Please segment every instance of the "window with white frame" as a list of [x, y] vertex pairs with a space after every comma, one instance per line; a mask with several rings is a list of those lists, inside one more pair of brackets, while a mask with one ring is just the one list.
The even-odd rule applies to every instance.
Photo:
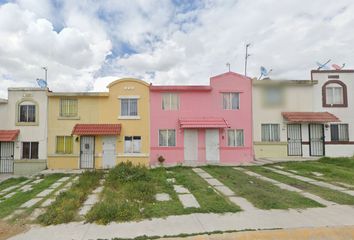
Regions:
[[223, 109], [228, 110], [234, 110], [239, 109], [240, 105], [239, 93], [229, 92], [231, 93], [224, 93], [222, 94], [223, 98]]
[[38, 159], [38, 149], [39, 143], [37, 142], [22, 142], [22, 159]]
[[162, 109], [165, 110], [178, 110], [179, 108], [179, 95], [176, 93], [163, 93], [162, 96]]
[[349, 141], [349, 129], [348, 124], [331, 124], [330, 129], [331, 127], [331, 141]]
[[243, 129], [229, 129], [228, 132], [228, 146], [231, 147], [244, 146], [244, 133]]
[[280, 141], [280, 125], [278, 124], [262, 124], [261, 127], [261, 135], [262, 141], [269, 142], [276, 142]]
[[164, 130], [159, 130], [159, 146], [164, 147], [172, 147], [176, 146], [176, 133], [175, 129], [162, 129]]
[[134, 98], [122, 98], [121, 101], [121, 116], [138, 116], [138, 107], [137, 105], [138, 99]]
[[18, 122], [25, 123], [31, 123], [36, 122], [36, 106], [34, 103], [30, 102], [24, 102], [20, 104], [19, 103], [18, 110], [19, 111], [18, 118]]
[[125, 136], [124, 139], [124, 152], [127, 153], [141, 153], [141, 136]]
[[326, 87], [326, 104], [332, 105], [335, 104], [343, 104], [343, 87], [338, 84], [332, 83], [333, 84], [328, 84]]

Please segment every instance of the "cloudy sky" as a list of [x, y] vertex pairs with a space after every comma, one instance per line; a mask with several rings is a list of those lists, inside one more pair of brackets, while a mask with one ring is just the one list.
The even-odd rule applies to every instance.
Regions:
[[273, 69], [271, 78], [300, 79], [308, 79], [310, 70], [316, 67], [315, 61], [324, 62], [329, 59], [338, 64], [346, 63], [348, 68], [354, 67], [354, 1], [350, 0], [335, 1], [331, 0], [251, 0], [194, 0], [82, 0], [78, 1], [66, 0], [20, 0], [8, 1], [0, 0], [0, 97], [7, 97], [6, 89], [10, 87], [27, 86], [36, 86], [35, 78], [43, 78], [42, 66], [48, 67], [49, 88], [55, 91], [105, 91], [106, 84], [115, 79], [128, 76], [137, 77], [156, 84], [208, 84], [209, 77], [227, 71], [226, 63], [230, 62], [232, 71], [243, 73], [245, 44], [251, 42], [248, 73], [250, 77], [259, 76], [259, 66]]

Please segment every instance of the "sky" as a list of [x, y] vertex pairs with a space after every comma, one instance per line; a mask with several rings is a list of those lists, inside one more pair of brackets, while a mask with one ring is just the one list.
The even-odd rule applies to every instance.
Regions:
[[316, 68], [316, 61], [325, 62], [331, 58], [329, 66], [334, 63], [340, 65], [346, 62], [346, 68], [354, 68], [354, 0], [334, 0], [204, 0], [82, 0], [78, 1], [66, 0], [18, 0], [8, 1], [0, 0], [0, 98], [7, 98], [7, 87], [37, 87], [36, 78], [44, 78], [43, 66], [48, 67], [48, 87], [54, 91], [107, 91], [106, 87], [109, 82], [124, 77], [135, 77], [154, 84], [197, 85], [209, 84], [209, 77], [229, 71], [225, 63], [230, 63], [232, 71], [244, 74], [245, 45], [250, 42], [248, 69], [248, 77], [258, 77], [260, 73], [260, 65], [273, 70], [269, 76], [273, 79], [310, 79], [310, 70]]

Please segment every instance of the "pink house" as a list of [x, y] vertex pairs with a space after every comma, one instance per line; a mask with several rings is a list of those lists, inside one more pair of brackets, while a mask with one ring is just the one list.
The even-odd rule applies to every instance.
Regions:
[[252, 84], [250, 79], [234, 72], [227, 72], [210, 79], [210, 86], [150, 86], [150, 135], [151, 139], [150, 164], [157, 165], [159, 156], [164, 156], [166, 165], [184, 164], [189, 165], [211, 164], [234, 165], [253, 160], [252, 137]]

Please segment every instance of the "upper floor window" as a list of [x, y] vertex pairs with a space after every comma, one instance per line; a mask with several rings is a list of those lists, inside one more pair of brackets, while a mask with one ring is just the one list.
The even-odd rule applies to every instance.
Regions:
[[322, 88], [323, 100], [323, 107], [347, 107], [347, 90], [346, 85], [342, 82], [338, 80], [330, 80], [325, 83]]
[[178, 110], [179, 108], [179, 98], [178, 94], [174, 93], [163, 93], [162, 96], [162, 109], [165, 110]]
[[244, 146], [244, 133], [243, 129], [232, 129], [228, 130], [228, 146], [232, 147], [239, 146]]
[[232, 110], [239, 109], [240, 106], [239, 93], [234, 93], [230, 92], [232, 93], [223, 93], [223, 109], [228, 110]]
[[278, 124], [262, 124], [261, 127], [261, 133], [262, 141], [269, 142], [276, 142], [280, 141], [280, 125]]
[[273, 87], [268, 87], [264, 89], [264, 102], [266, 106], [279, 106], [282, 104], [283, 100], [283, 89], [280, 87], [275, 86]]
[[348, 124], [331, 124], [331, 141], [349, 141], [349, 133]]
[[127, 153], [140, 153], [141, 151], [141, 136], [125, 136], [124, 141], [124, 152]]
[[63, 117], [77, 117], [78, 115], [78, 101], [77, 99], [65, 98], [61, 98], [60, 101], [60, 116]]
[[34, 103], [30, 102], [21, 102], [23, 103], [19, 104], [19, 107], [18, 112], [19, 110], [18, 118], [18, 122], [25, 123], [32, 123], [36, 122], [36, 106]]
[[138, 116], [138, 108], [137, 104], [138, 100], [133, 98], [125, 98], [127, 99], [122, 98], [121, 101], [121, 116]]

